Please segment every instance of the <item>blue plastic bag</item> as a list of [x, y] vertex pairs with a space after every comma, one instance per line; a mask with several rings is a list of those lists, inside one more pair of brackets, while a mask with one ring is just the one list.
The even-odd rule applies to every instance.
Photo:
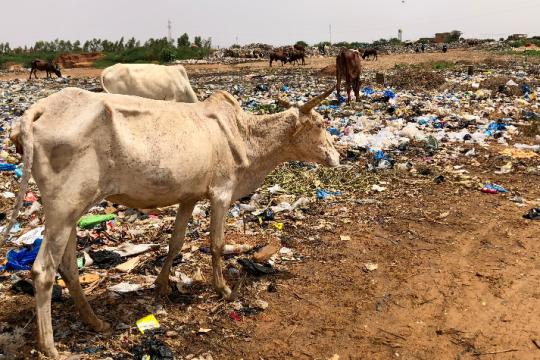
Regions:
[[386, 157], [384, 154], [380, 149], [374, 156], [374, 160], [390, 160], [390, 158]]
[[369, 94], [374, 94], [374, 91], [373, 90], [369, 88], [366, 88], [362, 90], [362, 93]]
[[391, 91], [388, 91], [388, 90], [384, 92], [384, 95], [387, 96], [392, 99], [395, 98], [395, 94]]
[[340, 135], [340, 133], [337, 129], [333, 128], [329, 128], [328, 130], [331, 134]]
[[491, 187], [492, 188], [498, 191], [499, 192], [509, 192], [506, 189], [498, 185], [494, 184], [492, 184]]
[[7, 164], [3, 163], [5, 164], [0, 164], [0, 171], [14, 171], [16, 168], [16, 166], [12, 164]]
[[525, 93], [530, 93], [531, 91], [529, 87], [524, 85], [522, 85], [521, 88], [524, 92]]
[[342, 191], [334, 192], [327, 191], [323, 190], [317, 190], [317, 196], [319, 199], [323, 199], [327, 197], [329, 195], [342, 195]]
[[7, 262], [4, 267], [0, 267], [0, 270], [31, 270], [31, 266], [35, 260], [38, 254], [42, 241], [42, 239], [36, 239], [33, 245], [33, 249], [29, 251], [27, 248], [23, 248], [23, 249], [19, 251], [15, 250], [11, 250], [7, 255]]

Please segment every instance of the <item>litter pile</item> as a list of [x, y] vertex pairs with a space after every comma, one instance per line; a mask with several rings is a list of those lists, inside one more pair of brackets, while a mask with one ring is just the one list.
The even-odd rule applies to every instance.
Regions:
[[[256, 192], [232, 204], [227, 217], [224, 256], [224, 274], [235, 291], [248, 288], [254, 298], [244, 297], [232, 303], [218, 302], [211, 289], [210, 204], [206, 200], [196, 205], [186, 233], [186, 241], [171, 270], [168, 301], [181, 307], [187, 314], [185, 318], [170, 319], [165, 306], [150, 295], [166, 257], [178, 206], [152, 209], [135, 209], [105, 201], [92, 208], [78, 223], [76, 235], [80, 281], [86, 295], [116, 309], [119, 315], [114, 324], [114, 338], [75, 336], [82, 325], [60, 322], [55, 329], [59, 342], [71, 352], [82, 352], [127, 359], [173, 359], [171, 337], [184, 346], [195, 338], [203, 338], [216, 329], [214, 319], [220, 316], [233, 323], [266, 311], [270, 305], [258, 295], [276, 291], [276, 280], [296, 264], [302, 263], [310, 255], [298, 250], [289, 235], [296, 234], [296, 228], [311, 221], [310, 231], [336, 231], [333, 218], [320, 218], [322, 205], [348, 201], [339, 211], [347, 215], [348, 207], [380, 203], [377, 199], [353, 198], [368, 193], [374, 197], [390, 190], [392, 185], [380, 176], [390, 170], [435, 183], [450, 181], [488, 196], [508, 196], [509, 200], [525, 206], [525, 200], [511, 196], [505, 186], [496, 184], [488, 177], [473, 177], [465, 167], [454, 163], [455, 158], [464, 158], [467, 165], [476, 166], [481, 160], [477, 154], [493, 147], [504, 161], [495, 174], [505, 175], [519, 168], [531, 172], [540, 172], [532, 163], [539, 155], [538, 123], [540, 119], [537, 96], [539, 85], [527, 64], [515, 64], [505, 69], [481, 71], [469, 76], [466, 68], [457, 66], [454, 70], [396, 69], [387, 72], [385, 84], [376, 84], [374, 71], [363, 73], [360, 98], [347, 105], [347, 93], [336, 91], [314, 109], [324, 116], [328, 129], [342, 155], [342, 166], [327, 170], [315, 164], [291, 162], [277, 168]], [[245, 111], [256, 114], [266, 114], [284, 111], [277, 101], [278, 95], [294, 103], [305, 102], [336, 82], [333, 78], [321, 78], [303, 69], [275, 69], [243, 74], [209, 74], [191, 77], [191, 82], [202, 101], [217, 90], [230, 91]], [[0, 215], [4, 225], [10, 216], [24, 165], [8, 138], [9, 131], [28, 107], [40, 99], [69, 86], [97, 91], [99, 78], [62, 78], [50, 80], [12, 80], [0, 82], [0, 131], [2, 135]], [[5, 258], [0, 269], [0, 298], [4, 301], [18, 294], [34, 294], [27, 273], [41, 245], [45, 220], [39, 190], [31, 182], [18, 222], [12, 231]], [[57, 276], [53, 293], [55, 301], [66, 301], [71, 297], [62, 278]], [[540, 210], [534, 207], [523, 217], [533, 220], [540, 219]], [[200, 355], [188, 355], [190, 359], [212, 359], [211, 353], [199, 349]], [[365, 273], [375, 271], [378, 265], [369, 263], [362, 268]], [[530, 145], [515, 140], [528, 131]], [[256, 45], [253, 50], [267, 50], [266, 45]], [[308, 236], [309, 241], [319, 241], [318, 236]], [[140, 303], [135, 310], [128, 303]], [[16, 350], [0, 348], [6, 354]], [[350, 237], [344, 235], [340, 240], [349, 241]]]

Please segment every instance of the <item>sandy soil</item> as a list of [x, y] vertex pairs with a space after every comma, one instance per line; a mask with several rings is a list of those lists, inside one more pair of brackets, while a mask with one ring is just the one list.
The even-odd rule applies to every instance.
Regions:
[[[380, 55], [378, 61], [362, 61], [363, 66], [367, 69], [372, 69], [385, 70], [393, 68], [398, 63], [413, 64], [434, 62], [449, 61], [467, 63], [479, 63], [495, 57], [492, 53], [486, 52], [460, 51], [450, 51], [446, 54], [440, 53], [407, 54], [389, 55]], [[268, 61], [260, 61], [241, 64], [230, 65], [218, 64], [184, 65], [188, 73], [192, 73], [200, 71], [217, 71], [221, 72], [238, 71], [244, 71], [252, 68], [257, 69], [270, 67]], [[79, 68], [75, 69], [63, 69], [61, 74], [74, 77], [85, 76], [100, 76], [102, 69], [84, 68]], [[335, 62], [334, 58], [327, 57], [325, 58], [307, 58], [305, 68], [312, 69], [321, 69]], [[0, 76], [0, 80], [17, 79], [23, 79], [28, 75], [19, 73], [14, 75]], [[506, 55], [508, 56], [496, 56], [500, 60], [515, 58], [515, 56]], [[39, 78], [44, 77], [46, 73], [38, 73]], [[272, 67], [277, 67], [281, 66], [274, 63]], [[284, 67], [292, 67], [292, 65], [288, 64]]]

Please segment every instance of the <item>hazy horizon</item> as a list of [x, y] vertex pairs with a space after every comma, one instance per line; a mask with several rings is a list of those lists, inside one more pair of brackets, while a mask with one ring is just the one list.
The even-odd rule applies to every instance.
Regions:
[[[509, 34], [524, 33], [530, 36], [540, 35], [540, 30], [534, 25], [540, 4], [539, 0], [517, 0], [511, 4], [501, 0], [479, 0], [475, 1], [455, 0], [450, 3], [434, 0], [383, 0], [376, 2], [341, 2], [338, 8], [320, 0], [304, 1], [289, 1], [277, 0], [259, 5], [243, 0], [225, 2], [210, 0], [205, 3], [185, 2], [170, 0], [155, 0], [150, 7], [147, 2], [139, 0], [95, 0], [74, 5], [72, 1], [60, 0], [53, 2], [37, 2], [24, 9], [24, 16], [9, 16], [3, 19], [5, 28], [14, 30], [0, 34], [0, 42], [9, 42], [11, 49], [21, 46], [33, 47], [36, 41], [52, 41], [56, 39], [85, 42], [94, 38], [116, 41], [123, 36], [126, 41], [133, 37], [143, 43], [150, 38], [168, 37], [167, 21], [172, 21], [172, 35], [175, 40], [186, 32], [193, 43], [194, 36], [211, 37], [213, 46], [227, 47], [235, 44], [237, 36], [239, 45], [254, 43], [265, 43], [275, 45], [286, 45], [302, 40], [312, 45], [319, 42], [329, 40], [329, 25], [332, 25], [332, 42], [348, 41], [370, 42], [382, 38], [397, 37], [398, 28], [403, 29], [403, 40], [415, 40], [421, 37], [432, 37], [435, 33], [461, 30], [465, 38], [506, 38]], [[20, 3], [12, 2], [3, 5], [5, 15], [21, 13]]]

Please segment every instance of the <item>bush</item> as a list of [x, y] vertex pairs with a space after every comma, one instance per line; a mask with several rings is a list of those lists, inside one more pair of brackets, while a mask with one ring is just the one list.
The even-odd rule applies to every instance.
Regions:
[[297, 41], [295, 45], [301, 45], [305, 48], [308, 48], [309, 46], [307, 42], [303, 41]]
[[175, 61], [176, 59], [176, 50], [175, 48], [171, 46], [167, 46], [162, 49], [160, 55], [160, 62], [163, 63], [171, 63]]

